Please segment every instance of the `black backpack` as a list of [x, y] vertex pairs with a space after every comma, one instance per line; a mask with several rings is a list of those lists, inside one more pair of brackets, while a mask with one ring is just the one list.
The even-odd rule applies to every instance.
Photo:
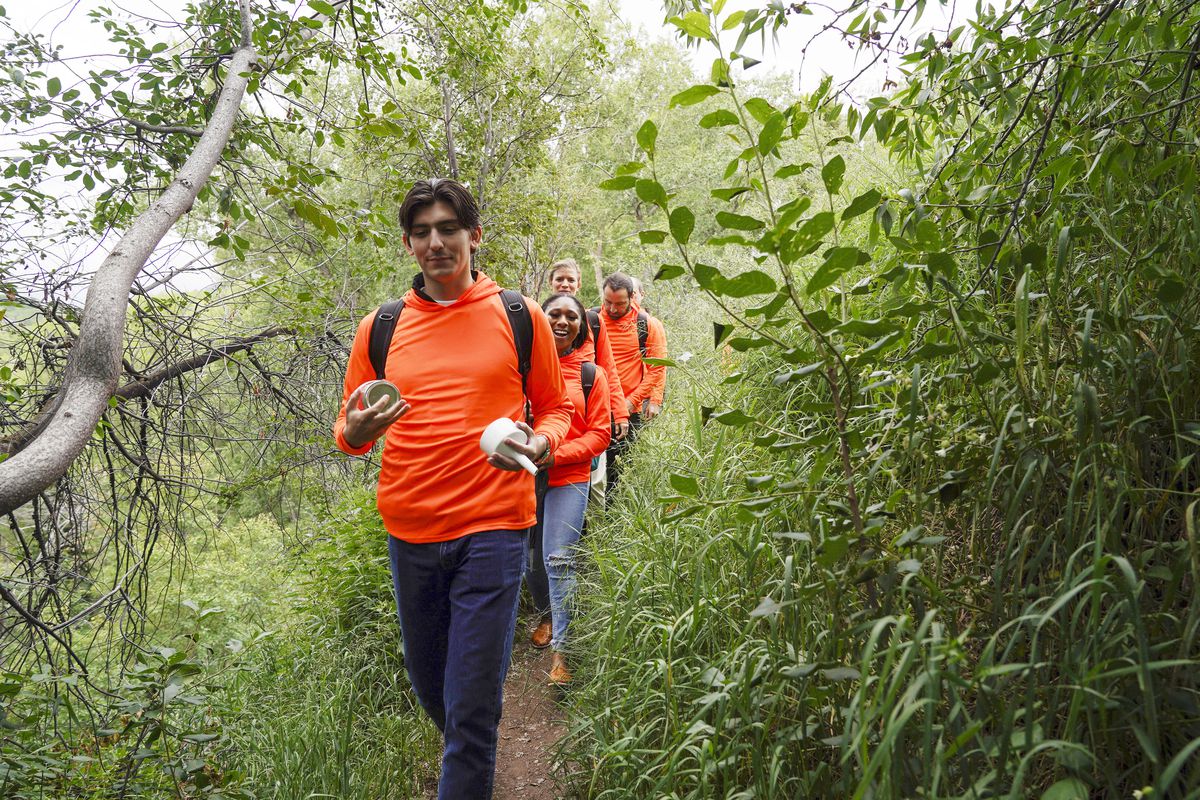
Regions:
[[[636, 322], [638, 343], [640, 352], [644, 358], [647, 354], [647, 344], [649, 315], [639, 309]], [[598, 343], [598, 338], [601, 325], [599, 308], [592, 308], [587, 310], [588, 324], [592, 332], [594, 342]]]
[[585, 401], [585, 411], [594, 385], [597, 367], [595, 363], [586, 361], [581, 363], [581, 384]]
[[[515, 342], [523, 394], [528, 398], [527, 381], [531, 366], [533, 339], [533, 325], [531, 315], [520, 292], [506, 289], [500, 295]], [[369, 342], [369, 357], [377, 378], [383, 381], [387, 355], [398, 318], [404, 307], [403, 298], [383, 304], [376, 312], [371, 327]]]

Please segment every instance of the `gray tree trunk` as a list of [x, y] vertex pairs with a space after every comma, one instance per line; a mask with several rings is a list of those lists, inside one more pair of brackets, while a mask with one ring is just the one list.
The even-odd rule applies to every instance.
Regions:
[[88, 444], [115, 390], [120, 376], [124, 328], [131, 284], [165, 234], [190, 207], [220, 159], [230, 137], [256, 56], [251, 41], [249, 0], [241, 0], [242, 42], [230, 59], [225, 82], [210, 120], [195, 148], [168, 188], [146, 211], [139, 215], [99, 268], [88, 290], [80, 331], [70, 354], [58, 402], [39, 420], [23, 448], [0, 463], [0, 514], [6, 514], [26, 503], [60, 479]]

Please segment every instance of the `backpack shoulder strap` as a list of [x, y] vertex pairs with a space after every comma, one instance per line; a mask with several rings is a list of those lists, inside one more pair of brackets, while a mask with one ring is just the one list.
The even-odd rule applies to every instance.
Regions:
[[595, 307], [586, 310], [588, 325], [591, 330], [594, 344], [598, 344], [598, 340], [601, 326], [600, 315], [599, 317], [600, 309]]
[[592, 362], [583, 362], [581, 365], [581, 384], [585, 401], [585, 410], [586, 408], [595, 382], [596, 372], [596, 364]]
[[388, 301], [377, 309], [371, 326], [368, 349], [369, 358], [378, 380], [384, 380], [387, 356], [398, 318], [404, 307], [403, 299]]
[[528, 397], [527, 382], [531, 367], [533, 340], [533, 326], [531, 314], [525, 303], [523, 296], [517, 291], [506, 289], [501, 291], [501, 300], [512, 331], [518, 357], [518, 366], [521, 376], [523, 393]]
[[636, 320], [637, 336], [640, 353], [644, 358], [647, 354], [647, 342], [648, 336], [649, 316], [643, 311], [639, 311]]

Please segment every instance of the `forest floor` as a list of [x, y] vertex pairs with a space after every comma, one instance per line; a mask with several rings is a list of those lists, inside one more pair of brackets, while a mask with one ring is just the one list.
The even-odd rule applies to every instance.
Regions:
[[538, 650], [529, 643], [528, 626], [519, 623], [510, 668], [505, 685], [503, 713], [499, 731], [494, 800], [557, 800], [561, 795], [555, 776], [554, 750], [566, 731], [565, 715], [556, 698], [557, 690], [547, 684], [551, 655], [550, 649]]

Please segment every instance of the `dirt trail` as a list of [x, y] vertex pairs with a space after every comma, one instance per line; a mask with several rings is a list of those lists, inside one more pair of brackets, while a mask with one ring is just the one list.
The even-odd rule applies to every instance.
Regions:
[[529, 643], [525, 626], [518, 625], [517, 638], [504, 691], [504, 709], [499, 731], [494, 800], [558, 800], [561, 796], [553, 775], [554, 769], [553, 756], [555, 747], [566, 731], [564, 715], [555, 698], [555, 690], [547, 686], [547, 676], [550, 666], [550, 650], [536, 650]]

